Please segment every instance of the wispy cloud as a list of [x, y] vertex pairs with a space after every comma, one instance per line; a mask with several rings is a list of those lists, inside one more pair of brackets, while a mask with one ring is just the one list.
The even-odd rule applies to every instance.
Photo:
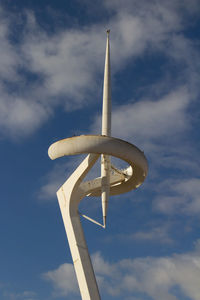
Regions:
[[166, 223], [164, 226], [155, 226], [147, 230], [141, 230], [127, 236], [125, 235], [122, 236], [122, 240], [124, 237], [125, 239], [134, 240], [142, 242], [153, 242], [158, 243], [169, 244], [173, 243], [173, 241], [169, 233], [169, 227]]
[[16, 289], [12, 287], [8, 284], [4, 284], [0, 285], [0, 295], [2, 300], [35, 300], [39, 300], [37, 293], [36, 293], [33, 291], [29, 290], [25, 290], [20, 292], [15, 290]]
[[5, 13], [1, 7], [0, 8], [0, 18], [1, 16], [0, 25], [0, 42], [1, 46], [0, 67], [0, 80], [4, 79], [4, 80], [8, 79], [8, 80], [12, 78], [14, 80], [18, 79], [16, 69], [18, 62], [18, 55], [14, 46], [10, 41], [9, 34], [9, 18]]
[[[41, 28], [37, 22], [33, 13], [29, 11], [24, 12], [23, 16], [26, 20], [19, 43], [14, 43], [10, 37], [12, 27], [8, 16], [1, 9], [0, 36], [2, 54], [0, 60], [0, 84], [1, 96], [0, 100], [1, 110], [1, 133], [7, 133], [11, 136], [22, 135], [28, 135], [41, 126], [52, 114], [55, 107], [61, 105], [68, 111], [78, 108], [92, 100], [99, 90], [97, 86], [99, 75], [103, 73], [102, 67], [104, 58], [105, 38], [103, 34], [105, 27], [104, 22], [86, 26], [67, 29], [58, 29], [53, 33], [48, 32]], [[198, 69], [196, 63], [200, 60], [194, 44], [180, 32], [186, 24], [186, 16], [191, 13], [191, 9], [195, 6], [195, 0], [190, 7], [186, 0], [180, 9], [180, 1], [168, 4], [144, 1], [139, 4], [128, 1], [122, 6], [120, 1], [104, 1], [104, 8], [114, 12], [110, 15], [109, 24], [112, 29], [112, 45], [113, 75], [132, 59], [140, 57], [146, 51], [152, 53], [160, 52], [172, 59], [177, 68], [184, 71], [179, 73], [186, 74], [186, 69], [188, 73], [187, 78], [180, 75], [181, 85], [188, 79], [194, 83], [197, 79]], [[147, 107], [149, 111], [147, 116], [152, 114], [152, 107]], [[32, 85], [28, 84], [31, 76]], [[176, 93], [177, 88], [169, 93]], [[14, 84], [15, 90], [10, 89]], [[146, 105], [151, 104], [147, 99]], [[180, 101], [180, 106], [185, 101]], [[125, 111], [128, 107], [123, 107]]]
[[[113, 135], [122, 138], [135, 140], [139, 145], [152, 144], [152, 148], [156, 140], [172, 138], [190, 127], [189, 119], [187, 116], [187, 110], [189, 103], [189, 95], [187, 90], [184, 86], [176, 90], [169, 93], [156, 101], [153, 101], [150, 97], [135, 103], [119, 106], [114, 109], [112, 119], [113, 131]], [[96, 131], [100, 126], [100, 117], [93, 126]]]
[[[180, 299], [179, 294], [183, 297], [188, 297], [194, 300], [198, 300], [200, 292], [199, 279], [200, 274], [199, 241], [197, 241], [194, 251], [186, 253], [163, 257], [153, 257], [130, 259], [124, 259], [114, 263], [110, 263], [104, 259], [99, 252], [93, 255], [94, 268], [103, 294], [109, 295], [110, 299], [121, 299], [122, 295], [124, 297], [137, 296], [141, 299], [146, 299], [147, 296], [157, 300], [173, 300]], [[74, 273], [72, 273], [72, 264], [63, 264], [58, 269], [45, 273], [44, 277], [52, 282], [58, 294], [69, 295], [76, 290], [75, 278]], [[73, 274], [69, 279], [69, 273]]]
[[56, 193], [57, 191], [64, 183], [73, 172], [81, 161], [83, 157], [83, 155], [79, 155], [81, 156], [74, 158], [70, 157], [70, 158], [71, 159], [64, 163], [62, 162], [55, 162], [53, 168], [40, 180], [44, 182], [41, 186], [40, 190], [38, 193], [38, 198], [44, 200], [52, 201], [51, 200], [56, 197]]
[[159, 187], [160, 195], [154, 199], [154, 208], [159, 211], [166, 214], [182, 214], [191, 215], [195, 216], [195, 215], [199, 216], [200, 208], [200, 199], [199, 195], [200, 191], [200, 178], [192, 178], [182, 179], [183, 180], [177, 179], [169, 179], [163, 182]]
[[44, 273], [42, 276], [42, 278], [54, 284], [55, 290], [54, 295], [61, 296], [66, 296], [72, 294], [77, 294], [79, 293], [77, 281], [76, 282], [74, 267], [70, 264], [64, 263], [66, 264], [60, 265], [58, 269]]

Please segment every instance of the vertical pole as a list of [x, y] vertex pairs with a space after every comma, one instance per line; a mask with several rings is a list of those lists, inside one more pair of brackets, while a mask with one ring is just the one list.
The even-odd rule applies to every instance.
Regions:
[[[109, 36], [110, 30], [107, 30], [107, 39], [106, 50], [105, 61], [104, 76], [103, 97], [102, 119], [102, 135], [110, 136], [111, 134], [111, 84], [110, 63], [110, 51]], [[108, 203], [109, 199], [110, 187], [110, 157], [107, 155], [101, 155], [101, 171], [102, 185], [101, 194], [102, 204], [103, 224], [105, 228], [106, 226], [106, 220]]]
[[107, 30], [107, 36], [106, 53], [105, 58], [104, 77], [103, 96], [103, 100], [102, 119], [102, 135], [105, 135], [110, 136], [111, 134], [111, 83], [110, 64], [110, 49], [109, 36], [110, 30]]

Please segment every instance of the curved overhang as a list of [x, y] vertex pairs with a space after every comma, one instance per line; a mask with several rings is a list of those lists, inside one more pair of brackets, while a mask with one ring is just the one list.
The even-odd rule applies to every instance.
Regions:
[[[71, 155], [86, 154], [90, 153], [99, 154], [105, 154], [116, 157], [125, 161], [131, 166], [133, 170], [132, 174], [127, 181], [124, 181], [118, 185], [111, 186], [110, 191], [110, 195], [114, 195], [124, 193], [136, 188], [142, 184], [145, 179], [147, 175], [148, 169], [148, 165], [147, 160], [143, 152], [134, 145], [132, 144], [117, 138], [99, 135], [82, 135], [61, 140], [54, 143], [49, 147], [48, 153], [49, 157], [53, 160], [60, 157]], [[91, 193], [91, 196], [100, 196], [102, 191], [98, 191], [100, 192]]]

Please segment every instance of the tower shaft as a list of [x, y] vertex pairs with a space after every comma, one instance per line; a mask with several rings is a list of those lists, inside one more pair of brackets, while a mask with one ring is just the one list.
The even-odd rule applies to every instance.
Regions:
[[110, 136], [111, 134], [111, 81], [110, 62], [110, 52], [109, 33], [110, 32], [108, 29], [107, 34], [107, 39], [106, 52], [105, 59], [104, 76], [103, 95], [103, 100], [102, 119], [102, 135]]
[[[106, 49], [105, 62], [104, 75], [103, 96], [102, 121], [102, 135], [110, 136], [111, 134], [111, 83], [110, 62], [110, 51], [109, 36], [110, 30], [107, 30], [107, 40]], [[102, 187], [101, 192], [102, 206], [103, 222], [104, 228], [106, 225], [106, 220], [108, 203], [109, 199], [110, 189], [110, 157], [107, 155], [102, 154], [101, 159], [101, 169]]]

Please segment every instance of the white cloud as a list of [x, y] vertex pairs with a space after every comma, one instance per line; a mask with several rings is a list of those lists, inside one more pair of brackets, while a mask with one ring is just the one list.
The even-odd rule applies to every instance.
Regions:
[[45, 175], [42, 181], [44, 182], [42, 185], [38, 194], [39, 199], [48, 200], [50, 200], [55, 199], [57, 190], [60, 188], [73, 172], [81, 161], [84, 155], [80, 155], [76, 158], [70, 157], [70, 159], [65, 162], [55, 162], [53, 163], [54, 165], [52, 169]]
[[[155, 300], [180, 300], [178, 294], [184, 297], [188, 297], [192, 300], [199, 300], [200, 286], [199, 282], [200, 274], [200, 258], [199, 254], [200, 245], [199, 240], [193, 252], [178, 254], [166, 257], [153, 257], [129, 259], [125, 259], [114, 263], [110, 263], [104, 260], [100, 253], [93, 254], [93, 259], [94, 267], [97, 277], [100, 281], [100, 286], [102, 293], [109, 295], [109, 299], [121, 299], [121, 297], [134, 297], [138, 296], [141, 300], [147, 296], [151, 297]], [[69, 278], [68, 274], [70, 273], [72, 267], [71, 263], [62, 265], [56, 270], [45, 273], [46, 278], [51, 280], [58, 293], [60, 292], [63, 295], [69, 295], [72, 291], [74, 294], [76, 287], [75, 288], [74, 276]]]
[[[10, 35], [10, 21], [9, 16], [6, 16], [6, 12], [0, 8], [0, 42], [1, 46], [0, 65], [0, 134], [9, 137], [17, 138], [31, 133], [40, 127], [43, 122], [48, 119], [51, 113], [51, 108], [47, 106], [36, 98], [32, 98], [32, 91], [30, 86], [20, 73], [19, 75], [18, 69], [23, 65], [23, 60], [20, 51], [20, 47], [12, 42]], [[16, 87], [16, 93], [14, 91]]]
[[1, 133], [7, 134], [11, 135], [14, 139], [19, 137], [28, 135], [40, 127], [43, 122], [48, 118], [51, 113], [51, 109], [44, 106], [40, 103], [36, 101], [31, 101], [30, 99], [16, 98], [13, 96], [8, 97], [3, 91], [1, 95], [0, 106], [0, 125], [1, 125], [0, 129]]
[[[188, 14], [194, 14], [194, 12], [197, 16], [200, 9], [198, 4], [199, 4], [198, 0], [169, 0], [166, 2], [160, 2], [153, 0], [154, 1], [143, 0], [139, 1], [135, 0], [123, 0], [125, 1], [117, 0], [104, 0], [104, 4], [108, 9], [112, 9], [114, 11], [121, 11], [125, 12], [128, 11], [136, 15], [141, 14], [152, 14], [160, 16], [160, 18], [165, 20], [165, 23], [171, 23], [171, 27], [175, 23], [180, 23], [180, 19], [176, 16], [177, 11], [181, 12], [185, 12]], [[185, 14], [185, 19], [181, 21], [184, 23], [187, 22], [187, 17]]]
[[[167, 214], [178, 214], [195, 215], [199, 216], [200, 210], [200, 178], [190, 178], [188, 179], [170, 179], [165, 181], [158, 186], [158, 192], [161, 194], [155, 198], [154, 203], [154, 207], [155, 209]], [[165, 192], [167, 191], [167, 197]]]
[[[60, 31], [55, 34], [49, 34], [41, 30], [35, 21], [34, 16], [29, 13], [29, 31], [25, 38], [22, 46], [23, 52], [29, 59], [30, 64], [29, 66], [33, 71], [41, 73], [45, 76], [45, 82], [49, 95], [54, 95], [60, 93], [66, 94], [72, 100], [72, 104], [84, 99], [87, 91], [92, 91], [95, 84], [96, 75], [102, 74], [103, 66], [103, 59], [105, 48], [105, 36], [102, 34], [105, 30], [105, 24], [101, 23], [74, 29]], [[109, 19], [109, 24], [112, 29], [112, 35], [111, 42], [113, 66], [114, 70], [118, 69], [123, 66], [132, 58], [142, 55], [149, 46], [159, 49], [164, 41], [168, 41], [172, 30], [175, 34], [180, 27], [180, 17], [177, 10], [166, 8], [162, 5], [152, 5], [148, 5], [149, 10], [141, 6], [135, 8], [132, 4], [132, 9], [131, 14], [124, 10], [118, 11]], [[123, 48], [119, 46], [123, 44]]]
[[55, 294], [60, 295], [64, 295], [66, 296], [70, 294], [78, 294], [79, 292], [77, 282], [75, 276], [74, 268], [73, 268], [72, 264], [68, 264], [66, 263], [62, 265], [58, 268], [58, 269], [44, 273], [42, 276], [45, 280], [52, 282], [55, 288]]
[[[168, 226], [164, 225], [166, 226], [156, 226], [148, 230], [142, 230], [134, 233], [126, 237], [125, 235], [124, 238], [129, 238], [127, 239], [135, 240], [143, 242], [154, 242], [159, 243], [170, 244], [173, 242], [169, 235], [169, 230]], [[123, 239], [123, 236], [122, 237]]]
[[[99, 32], [98, 28], [94, 29], [83, 28], [82, 30], [71, 30], [59, 32], [50, 36], [38, 28], [39, 32], [37, 35], [31, 34], [26, 37], [22, 48], [24, 53], [29, 59], [30, 67], [32, 71], [41, 74], [44, 78], [44, 86], [47, 90], [47, 95], [52, 97], [65, 95], [67, 98], [63, 101], [69, 110], [73, 109], [73, 106], [80, 106], [82, 101], [89, 101], [85, 98], [86, 96], [87, 90], [90, 94], [95, 86], [95, 76], [97, 71], [97, 67], [104, 51], [104, 47], [99, 46], [103, 43], [103, 37]], [[53, 100], [59, 103], [59, 99], [57, 98]]]
[[186, 117], [186, 113], [189, 101], [189, 96], [186, 88], [181, 88], [172, 92], [171, 92], [157, 101], [153, 101], [149, 99], [137, 102], [137, 103], [127, 105], [119, 107], [114, 111], [113, 116], [113, 134], [116, 136], [124, 136], [128, 138], [136, 138], [140, 139], [144, 141], [146, 140], [150, 141], [153, 139], [165, 138], [170, 137], [179, 133], [187, 129], [189, 124]]
[[[27, 21], [24, 25], [24, 37], [19, 44], [14, 44], [9, 37], [10, 30], [9, 17], [5, 17], [5, 13], [1, 10], [0, 33], [0, 39], [2, 52], [0, 60], [0, 77], [10, 84], [17, 83], [18, 88], [16, 92], [11, 93], [4, 81], [0, 82], [1, 88], [0, 104], [1, 108], [1, 123], [3, 130], [11, 136], [15, 136], [17, 131], [21, 136], [29, 134], [41, 126], [43, 122], [49, 118], [55, 106], [62, 105], [69, 111], [85, 104], [92, 100], [100, 90], [97, 86], [99, 75], [102, 74], [105, 48], [105, 23], [100, 23], [74, 29], [60, 30], [53, 33], [47, 33], [36, 22], [33, 13], [26, 11]], [[192, 78], [197, 79], [197, 69], [193, 66], [200, 60], [193, 43], [178, 33], [185, 26], [185, 16], [179, 8], [177, 0], [175, 5], [168, 5], [150, 1], [143, 1], [139, 4], [126, 1], [125, 5], [121, 2], [106, 1], [104, 6], [115, 10], [108, 21], [112, 31], [111, 45], [113, 66], [113, 74], [127, 64], [130, 60], [143, 55], [146, 50], [154, 52], [160, 51], [174, 60], [174, 64], [179, 66], [184, 74], [185, 67], [183, 63], [187, 66], [187, 78], [189, 82]], [[141, 118], [155, 116], [152, 109], [156, 105], [147, 100], [135, 106], [142, 114]], [[23, 73], [18, 72], [19, 67], [35, 75], [39, 80], [34, 82], [33, 86], [27, 85], [28, 77]], [[177, 105], [183, 105], [184, 101], [170, 103], [170, 107], [178, 111]], [[150, 121], [150, 129], [157, 134], [158, 130]], [[123, 106], [124, 114], [128, 114], [129, 107]], [[185, 0], [185, 9], [187, 14], [190, 7]], [[159, 113], [159, 108], [162, 103], [158, 102], [155, 110]], [[146, 104], [146, 111], [142, 110], [142, 105]], [[168, 94], [177, 93], [177, 86], [175, 90]], [[179, 63], [181, 58], [182, 63], [181, 68]], [[178, 128], [184, 124], [177, 124]], [[143, 125], [141, 119], [139, 124]], [[169, 99], [165, 99], [167, 104]], [[127, 129], [131, 131], [127, 124]], [[195, 6], [195, 0], [192, 5]], [[168, 117], [168, 111], [166, 107]]]
[[[180, 138], [183, 133], [190, 129], [190, 119], [187, 112], [190, 99], [187, 88], [181, 87], [176, 90], [167, 94], [161, 98], [156, 100], [156, 101], [149, 98], [131, 104], [118, 106], [113, 110], [112, 121], [112, 135], [120, 138], [127, 139], [143, 149], [152, 156], [153, 152], [159, 152], [163, 145], [171, 143]], [[95, 132], [100, 126], [101, 119], [98, 117], [92, 127], [92, 131]], [[160, 158], [159, 154], [158, 158]]]
[[[43, 180], [44, 180], [44, 184], [42, 185], [38, 194], [39, 199], [51, 200], [55, 198], [56, 196], [56, 192], [67, 179], [69, 176], [70, 171], [71, 169], [68, 164], [62, 164], [56, 163], [58, 164], [55, 164], [51, 171], [47, 174]], [[68, 170], [66, 173], [67, 165], [68, 166]]]
[[17, 74], [15, 69], [18, 62], [17, 59], [18, 53], [17, 55], [15, 47], [11, 44], [11, 43], [9, 39], [9, 30], [8, 28], [9, 24], [9, 20], [5, 13], [4, 12], [0, 6], [0, 42], [1, 46], [0, 65], [0, 80], [4, 79], [4, 80], [12, 78], [14, 80], [16, 80]]
[[6, 286], [3, 286], [1, 292], [1, 299], [10, 300], [38, 300], [38, 297], [36, 293], [32, 291], [26, 290], [22, 292], [18, 292], [14, 291], [15, 290], [10, 287]]
[[[55, 33], [47, 33], [38, 25], [32, 13], [28, 11], [26, 13], [27, 23], [24, 23], [24, 37], [19, 44], [13, 44], [9, 37], [9, 17], [5, 17], [5, 13], [1, 11], [0, 34], [0, 39], [3, 49], [0, 61], [0, 78], [6, 79], [9, 83], [17, 82], [20, 92], [16, 92], [15, 97], [9, 93], [9, 89], [1, 89], [0, 103], [1, 107], [1, 124], [3, 129], [13, 137], [18, 132], [20, 136], [29, 134], [38, 128], [50, 115], [55, 106], [63, 104], [68, 111], [81, 106], [92, 99], [101, 90], [97, 87], [98, 77], [103, 70], [105, 35], [104, 37], [105, 24], [101, 23], [74, 29], [60, 30]], [[125, 5], [118, 1], [104, 1], [105, 7], [113, 8], [115, 12], [109, 20], [109, 24], [112, 30], [111, 46], [112, 50], [113, 72], [119, 70], [131, 59], [142, 55], [147, 49], [153, 51], [161, 51], [167, 55], [173, 57], [175, 64], [182, 60], [187, 66], [195, 64], [198, 60], [193, 44], [183, 36], [179, 36], [179, 31], [184, 26], [182, 10], [178, 10], [177, 3], [168, 5], [157, 3], [153, 1], [142, 1], [139, 5], [135, 2], [126, 1]], [[145, 117], [160, 118], [159, 109], [163, 109], [163, 103], [157, 102], [157, 108], [155, 103], [147, 100], [135, 106], [141, 116], [139, 124], [144, 125], [142, 121]], [[41, 78], [33, 86], [29, 85], [27, 94], [27, 84], [24, 80], [23, 75], [18, 72], [19, 66]], [[170, 102], [170, 109], [173, 114], [173, 109], [181, 113], [179, 106], [184, 105], [185, 95], [183, 101]], [[122, 106], [124, 116], [130, 117], [133, 106]], [[151, 134], [158, 134], [158, 129], [155, 125], [149, 119]], [[195, 68], [188, 68], [191, 76], [187, 76], [189, 80], [193, 77], [197, 78]], [[159, 132], [162, 133], [162, 126], [166, 126], [164, 122], [159, 123], [161, 127]], [[126, 123], [126, 128], [130, 134], [131, 126], [129, 121], [129, 127]], [[185, 1], [185, 10], [189, 9], [188, 1]], [[168, 94], [176, 97], [177, 90]], [[166, 118], [170, 113], [166, 106]], [[177, 123], [178, 128], [184, 125]], [[146, 105], [146, 109], [142, 109], [142, 105]], [[154, 108], [158, 115], [153, 112]], [[168, 104], [169, 99], [165, 99]], [[171, 128], [175, 124], [172, 122]], [[192, 5], [195, 6], [195, 0]]]

